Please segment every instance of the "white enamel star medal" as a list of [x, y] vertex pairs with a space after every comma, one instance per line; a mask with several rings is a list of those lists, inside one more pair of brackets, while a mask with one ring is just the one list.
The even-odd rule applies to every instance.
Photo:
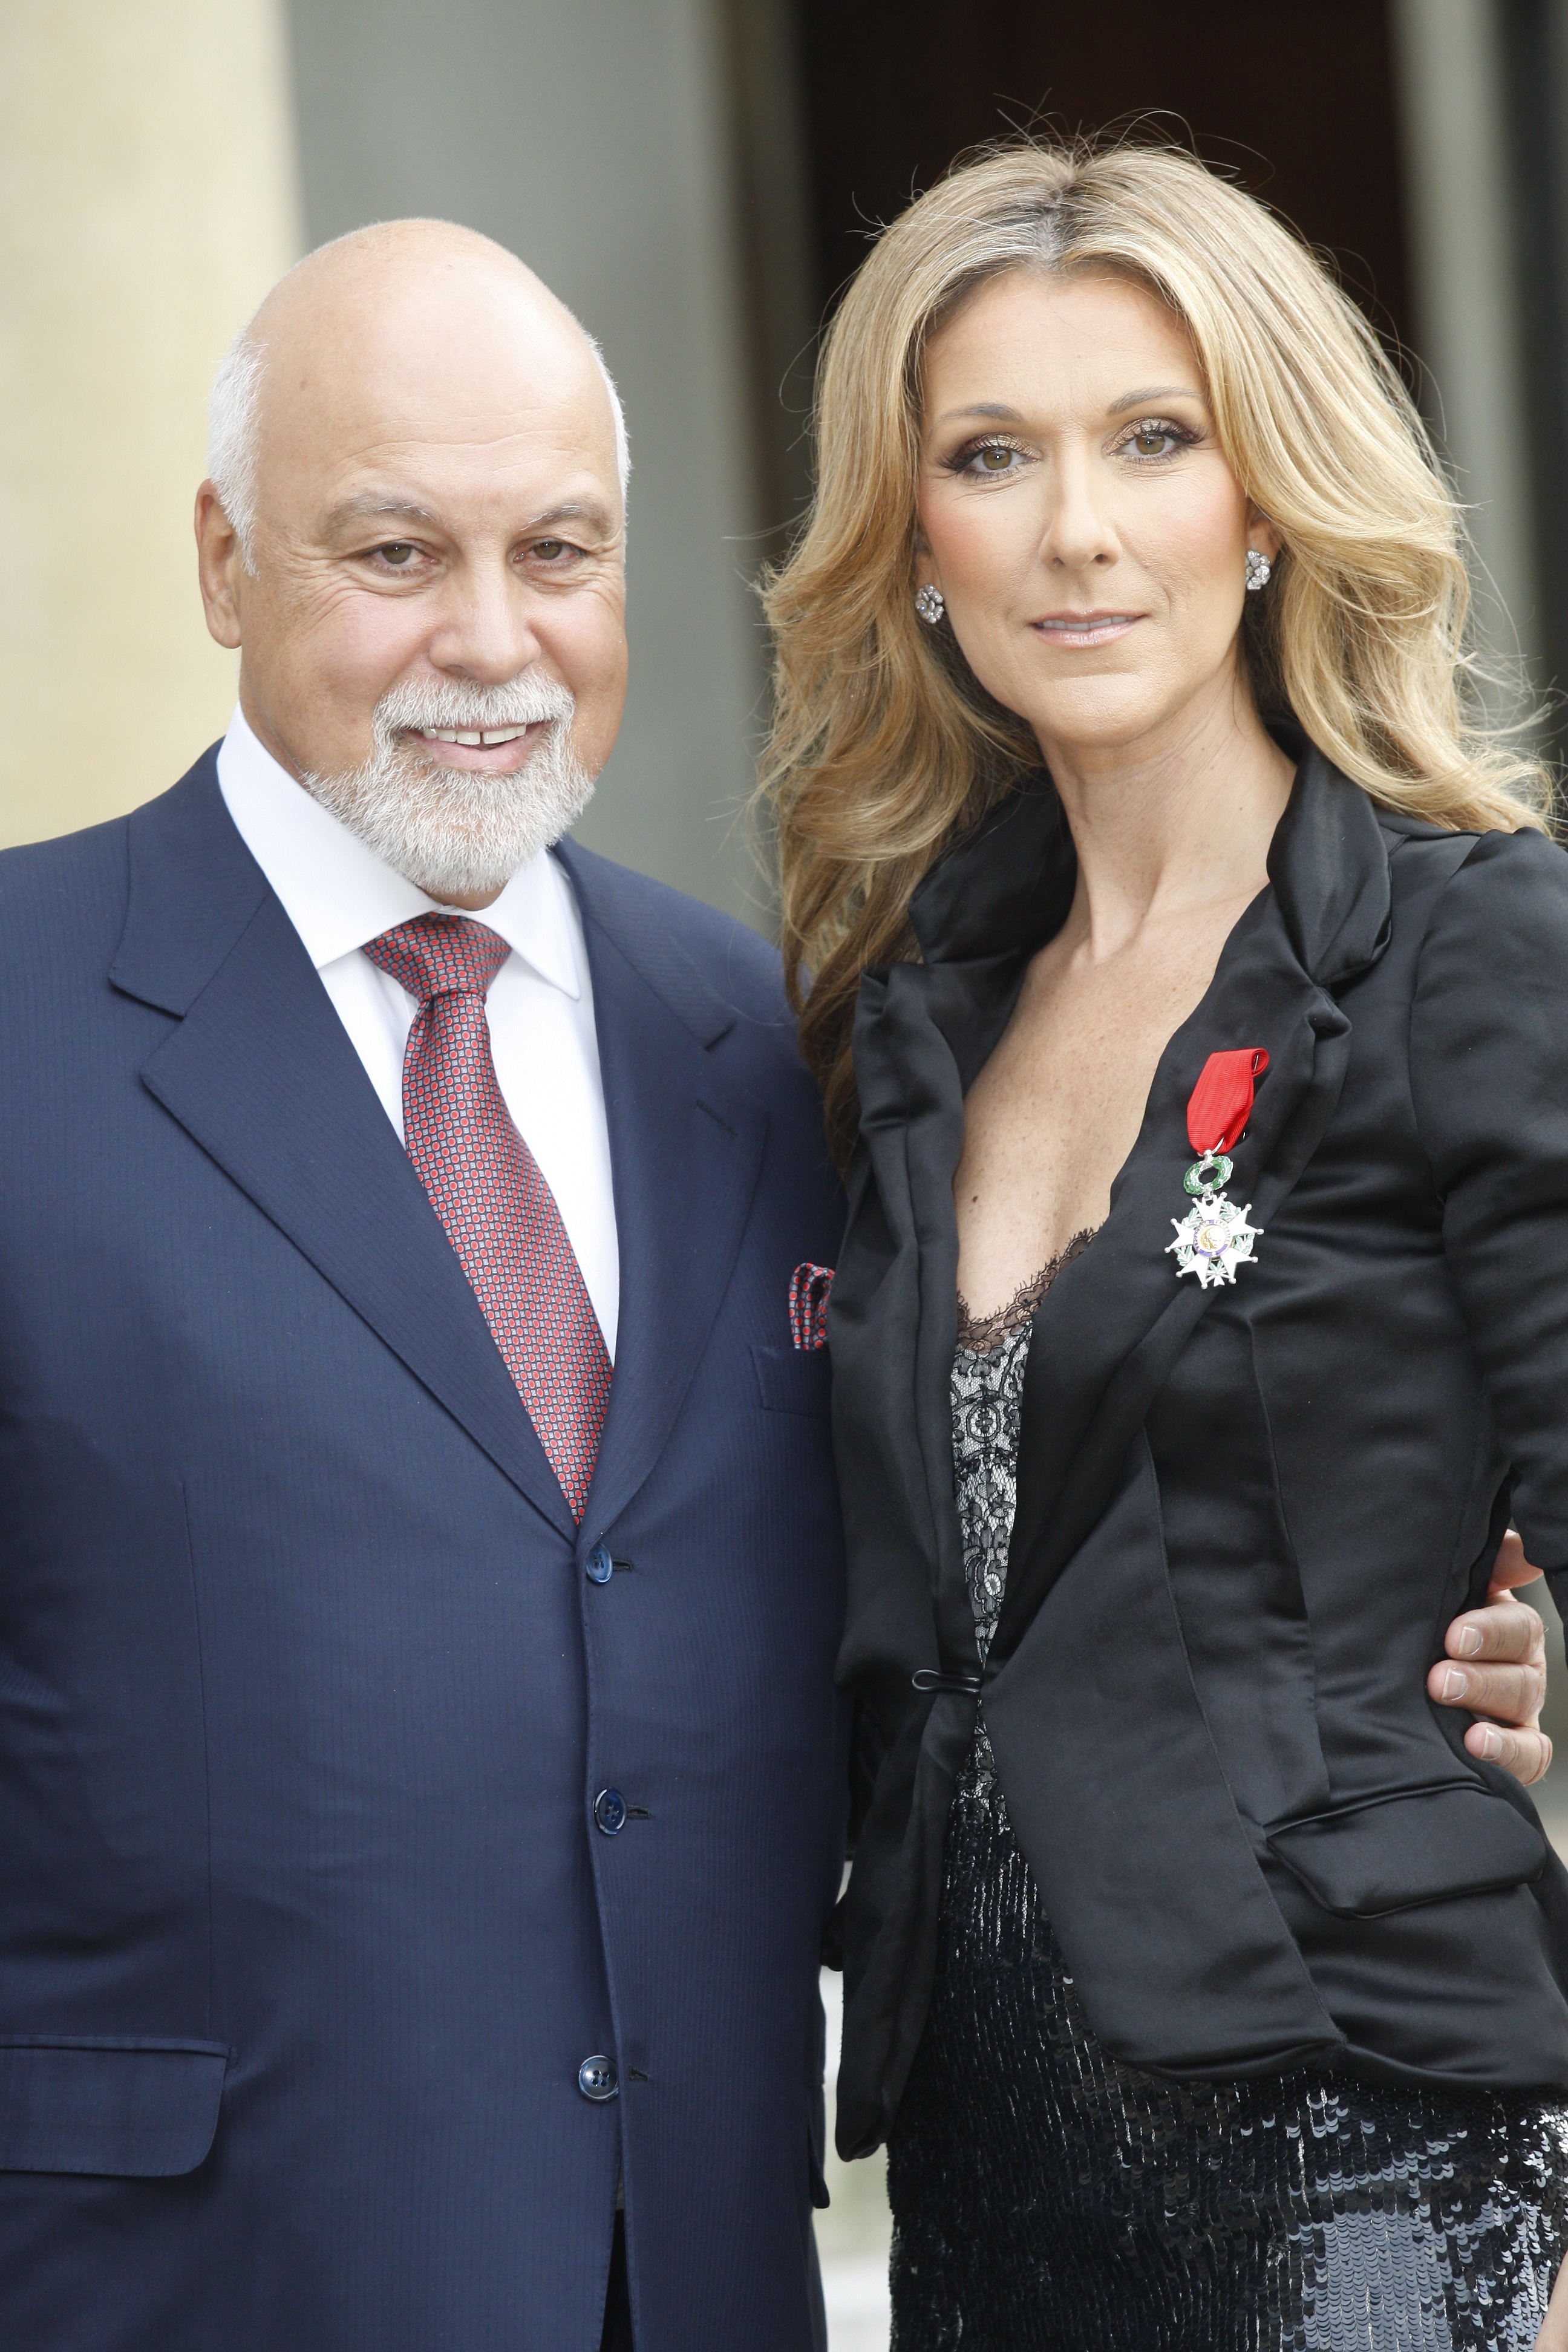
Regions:
[[1195, 1273], [1203, 1288], [1235, 1281], [1237, 1265], [1251, 1260], [1254, 1242], [1262, 1233], [1248, 1222], [1250, 1205], [1238, 1209], [1221, 1189], [1232, 1173], [1232, 1161], [1223, 1155], [1206, 1153], [1186, 1171], [1183, 1186], [1196, 1197], [1184, 1218], [1172, 1221], [1176, 1235], [1166, 1250], [1178, 1257], [1178, 1276]]
[[1250, 1203], [1237, 1208], [1224, 1191], [1234, 1171], [1226, 1147], [1239, 1139], [1252, 1110], [1256, 1078], [1267, 1068], [1268, 1056], [1262, 1048], [1211, 1054], [1190, 1098], [1187, 1114], [1189, 1141], [1199, 1156], [1184, 1173], [1184, 1187], [1193, 1202], [1184, 1218], [1172, 1219], [1175, 1238], [1165, 1250], [1177, 1257], [1177, 1277], [1194, 1273], [1203, 1289], [1235, 1282], [1237, 1266], [1253, 1260], [1253, 1245], [1263, 1231], [1249, 1223]]

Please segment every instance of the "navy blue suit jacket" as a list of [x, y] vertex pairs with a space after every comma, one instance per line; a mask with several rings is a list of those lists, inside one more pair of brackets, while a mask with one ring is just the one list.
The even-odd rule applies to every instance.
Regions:
[[[575, 1528], [458, 1261], [295, 932], [226, 815], [210, 752], [173, 792], [126, 819], [0, 860], [0, 2343], [58, 2352], [596, 2352], [620, 2169], [638, 2352], [804, 2352], [821, 2334], [809, 2219], [823, 2074], [816, 1959], [841, 1857], [842, 1745], [830, 1675], [843, 1605], [825, 1357], [791, 1350], [785, 1297], [799, 1260], [834, 1261], [842, 1210], [768, 947], [715, 913], [573, 847], [563, 852], [584, 916], [611, 1139], [623, 1277], [618, 1362], [586, 1518]], [[577, 2070], [595, 2053], [617, 2064], [620, 2096], [591, 2104]], [[613, 1785], [633, 1811], [613, 1838], [595, 1828], [595, 1794]], [[607, 1582], [584, 1572], [601, 1543], [617, 1562]]]

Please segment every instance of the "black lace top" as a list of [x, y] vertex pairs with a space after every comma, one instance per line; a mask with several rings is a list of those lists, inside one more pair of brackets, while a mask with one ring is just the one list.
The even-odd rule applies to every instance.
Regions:
[[[1085, 1229], [996, 1311], [976, 1318], [959, 1295], [958, 1338], [952, 1375], [952, 1435], [956, 1496], [963, 1545], [964, 1566], [982, 1664], [985, 1661], [1003, 1601], [1016, 1492], [1020, 1408], [1034, 1315], [1057, 1275], [1088, 1248], [1094, 1234]], [[988, 1788], [995, 1771], [989, 1741], [982, 1718], [967, 1770], [971, 1778]]]

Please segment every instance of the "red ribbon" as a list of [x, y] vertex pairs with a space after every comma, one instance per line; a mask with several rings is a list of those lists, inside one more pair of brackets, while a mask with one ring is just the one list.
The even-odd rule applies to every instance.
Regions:
[[1227, 1151], [1239, 1138], [1250, 1117], [1255, 1097], [1255, 1079], [1268, 1070], [1269, 1056], [1264, 1048], [1249, 1048], [1211, 1053], [1188, 1101], [1187, 1129], [1191, 1145], [1197, 1153]]

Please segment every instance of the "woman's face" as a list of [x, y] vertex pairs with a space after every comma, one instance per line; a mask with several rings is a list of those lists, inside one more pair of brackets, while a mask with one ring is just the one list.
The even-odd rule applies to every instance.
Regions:
[[1234, 688], [1247, 546], [1275, 556], [1279, 536], [1249, 506], [1217, 443], [1194, 352], [1179, 320], [1142, 287], [1111, 276], [1065, 278], [1021, 268], [985, 283], [929, 343], [919, 497], [921, 543], [917, 579], [941, 588], [958, 643], [976, 677], [995, 698], [1032, 725], [1048, 760], [1114, 751], [1179, 734], [1209, 699]]

